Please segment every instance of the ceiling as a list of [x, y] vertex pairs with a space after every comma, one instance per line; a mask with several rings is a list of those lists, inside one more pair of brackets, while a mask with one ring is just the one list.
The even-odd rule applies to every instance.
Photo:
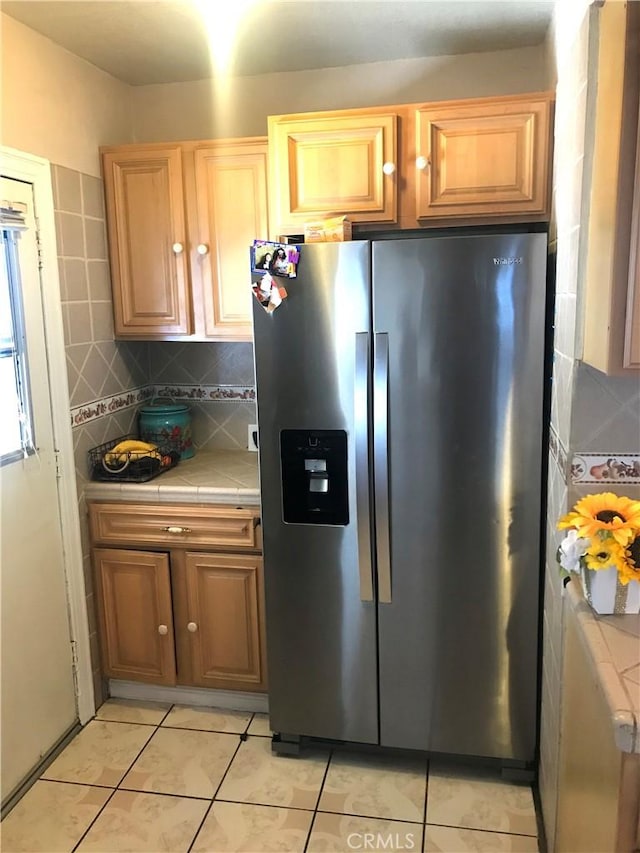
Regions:
[[[232, 74], [247, 75], [349, 65], [386, 60], [499, 50], [540, 44], [545, 37], [554, 4], [553, 0], [353, 0], [205, 0], [198, 0], [200, 8], [209, 4], [213, 49], [218, 45], [228, 45], [234, 26], [225, 16], [244, 9], [237, 26], [235, 46], [229, 70]], [[1, 10], [126, 83], [137, 85], [187, 81], [213, 76], [207, 31], [199, 7], [191, 0], [4, 0], [0, 5]]]

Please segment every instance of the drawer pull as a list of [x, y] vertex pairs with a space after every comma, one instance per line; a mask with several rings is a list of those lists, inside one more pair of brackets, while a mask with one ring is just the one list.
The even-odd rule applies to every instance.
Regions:
[[192, 529], [188, 527], [176, 526], [166, 526], [161, 528], [162, 530], [171, 534], [175, 534], [176, 535], [186, 533], [190, 533]]
[[189, 622], [187, 626], [187, 630], [192, 633], [193, 633], [197, 632], [198, 628], [198, 627], [197, 623], [193, 622]]
[[167, 634], [168, 632], [168, 628], [166, 625], [162, 624], [158, 626], [158, 633], [163, 636]]

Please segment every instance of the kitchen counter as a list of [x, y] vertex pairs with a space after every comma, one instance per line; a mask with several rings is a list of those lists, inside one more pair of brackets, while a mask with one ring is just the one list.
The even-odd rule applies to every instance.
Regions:
[[259, 505], [260, 498], [258, 468], [258, 453], [243, 451], [217, 450], [196, 452], [193, 458], [179, 462], [177, 466], [145, 483], [89, 482], [85, 488], [85, 498], [90, 501], [109, 501], [113, 500], [146, 502], [189, 503], [208, 503], [231, 504], [235, 506]]
[[640, 753], [640, 615], [622, 615], [598, 616], [584, 599], [579, 581], [572, 580], [566, 587], [567, 603], [574, 610], [579, 634], [592, 669], [600, 684], [608, 706], [616, 744], [621, 751], [629, 753]]

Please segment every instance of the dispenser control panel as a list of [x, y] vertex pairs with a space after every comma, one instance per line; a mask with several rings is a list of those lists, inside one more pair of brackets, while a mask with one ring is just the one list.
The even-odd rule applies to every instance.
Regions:
[[347, 525], [349, 521], [348, 500], [347, 433], [342, 430], [281, 430], [280, 437], [282, 483], [283, 517], [285, 523], [337, 525]]

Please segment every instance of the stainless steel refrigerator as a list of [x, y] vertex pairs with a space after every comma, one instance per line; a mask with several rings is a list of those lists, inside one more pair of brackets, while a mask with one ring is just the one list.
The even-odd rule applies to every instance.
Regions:
[[270, 720], [285, 745], [305, 736], [498, 759], [518, 765], [534, 761], [536, 734], [545, 328], [546, 235], [537, 232], [392, 239], [302, 246], [297, 279], [287, 282], [288, 299], [271, 315], [254, 299], [254, 323], [266, 598]]

